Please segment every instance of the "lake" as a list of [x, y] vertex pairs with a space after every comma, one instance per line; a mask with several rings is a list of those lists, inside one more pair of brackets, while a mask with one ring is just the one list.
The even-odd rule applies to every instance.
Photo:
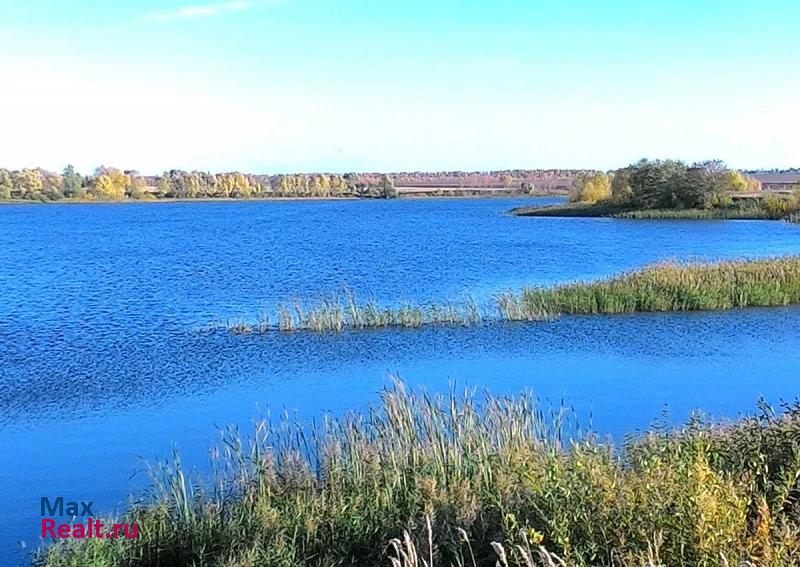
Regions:
[[517, 218], [504, 213], [516, 205], [555, 202], [551, 199], [444, 199], [440, 200], [157, 203], [53, 206], [0, 206], [0, 484], [5, 508], [0, 529], [0, 564], [19, 564], [38, 543], [39, 498], [45, 496], [94, 501], [95, 512], [111, 512], [146, 484], [141, 459], [165, 458], [177, 445], [189, 466], [203, 472], [218, 427], [235, 422], [244, 428], [267, 409], [296, 411], [305, 420], [365, 408], [395, 373], [411, 384], [442, 391], [454, 384], [488, 389], [499, 394], [533, 390], [547, 403], [572, 405], [583, 424], [611, 437], [645, 427], [666, 412], [677, 423], [698, 407], [719, 418], [754, 410], [760, 395], [773, 403], [796, 398], [800, 360], [800, 307], [704, 313], [566, 317], [550, 323], [492, 324], [476, 327], [310, 334], [233, 335], [197, 331], [215, 320], [255, 316], [293, 297], [308, 300], [345, 288], [382, 302], [458, 300], [468, 293], [482, 300], [508, 288], [600, 277], [665, 259], [721, 259], [800, 254], [800, 225], [765, 221], [641, 221], [581, 218]]

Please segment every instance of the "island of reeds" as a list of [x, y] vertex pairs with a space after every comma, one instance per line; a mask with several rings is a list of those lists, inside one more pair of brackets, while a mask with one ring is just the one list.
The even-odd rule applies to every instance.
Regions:
[[234, 334], [307, 331], [314, 332], [339, 332], [347, 330], [391, 328], [415, 328], [434, 325], [470, 325], [508, 321], [551, 321], [562, 314], [577, 315], [646, 312], [713, 310], [752, 307], [769, 307], [800, 304], [800, 255], [787, 257], [707, 263], [664, 262], [596, 281], [568, 283], [549, 287], [531, 287], [497, 294], [486, 304], [479, 304], [473, 297], [457, 303], [415, 305], [407, 302], [394, 307], [381, 306], [375, 299], [361, 303], [352, 293], [335, 294], [309, 305], [299, 301], [280, 305], [272, 318], [265, 311], [255, 323], [241, 320], [214, 323], [209, 330], [225, 329]]
[[684, 219], [697, 220], [720, 219], [777, 219], [795, 220], [800, 212], [800, 177], [788, 174], [785, 179], [799, 179], [793, 186], [790, 182], [774, 184], [777, 188], [764, 189], [757, 177], [743, 172], [729, 169], [719, 161], [708, 161], [690, 165], [674, 160], [642, 161], [608, 173], [592, 172], [579, 174], [571, 187], [569, 202], [563, 205], [513, 208], [512, 213], [519, 216], [604, 217], [635, 219]]
[[800, 406], [789, 406], [777, 412], [761, 403], [757, 414], [724, 424], [697, 417], [677, 430], [663, 426], [629, 436], [618, 446], [580, 429], [572, 413], [562, 409], [544, 411], [531, 395], [497, 398], [454, 393], [446, 397], [413, 392], [397, 382], [371, 410], [307, 427], [292, 421], [258, 423], [253, 436], [243, 439], [233, 427], [223, 432], [221, 445], [212, 451], [212, 478], [193, 478], [182, 466], [178, 456], [151, 467], [152, 493], [134, 503], [119, 521], [138, 523], [139, 539], [66, 540], [42, 550], [35, 564], [50, 567], [187, 565], [313, 567], [338, 565], [414, 567], [565, 566], [571, 567], [728, 566], [788, 567], [800, 564]]

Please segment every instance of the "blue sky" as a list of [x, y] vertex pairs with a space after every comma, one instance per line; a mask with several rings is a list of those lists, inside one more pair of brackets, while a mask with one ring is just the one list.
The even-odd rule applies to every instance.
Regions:
[[554, 167], [614, 168], [644, 157], [719, 158], [741, 168], [800, 166], [800, 3], [793, 1], [511, 1], [225, 0], [115, 1], [0, 0], [0, 166], [61, 168], [68, 162], [87, 172], [101, 163], [150, 173], [172, 168], [266, 172], [307, 171], [492, 169]]

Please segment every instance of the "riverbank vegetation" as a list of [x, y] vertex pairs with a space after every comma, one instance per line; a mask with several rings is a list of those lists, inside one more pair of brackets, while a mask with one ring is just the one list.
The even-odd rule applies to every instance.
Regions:
[[711, 263], [661, 263], [595, 282], [567, 284], [549, 288], [527, 288], [517, 297], [523, 304], [522, 309], [534, 310], [545, 308], [555, 313], [574, 314], [606, 314], [665, 311], [715, 310], [737, 308], [778, 306], [800, 303], [800, 256], [779, 258]]
[[320, 198], [394, 198], [406, 193], [410, 196], [455, 196], [476, 194], [477, 190], [494, 189], [496, 193], [525, 195], [539, 193], [565, 192], [580, 170], [512, 170], [487, 172], [391, 173], [319, 173], [260, 175], [237, 172], [217, 173], [171, 170], [159, 175], [143, 175], [134, 170], [123, 170], [111, 167], [99, 167], [90, 175], [80, 175], [73, 166], [67, 166], [60, 174], [39, 168], [12, 170], [0, 168], [0, 201], [72, 202], [177, 199]]
[[554, 319], [555, 314], [543, 309], [535, 311], [521, 305], [519, 301], [510, 301], [507, 294], [499, 294], [486, 306], [479, 305], [475, 298], [469, 297], [460, 302], [452, 302], [421, 304], [401, 303], [396, 306], [383, 306], [373, 299], [361, 303], [352, 292], [346, 291], [341, 294], [332, 294], [315, 302], [307, 303], [298, 300], [279, 305], [273, 318], [266, 312], [262, 312], [256, 322], [249, 322], [243, 319], [213, 323], [206, 330], [226, 329], [233, 334], [306, 331], [311, 332], [339, 332], [350, 329], [415, 328], [426, 326], [465, 326], [478, 324], [484, 321], [497, 319], [534, 321]]
[[198, 479], [187, 473], [178, 456], [152, 467], [153, 493], [133, 505], [120, 521], [138, 523], [139, 539], [64, 540], [46, 550], [36, 562], [44, 567], [181, 565], [320, 567], [334, 565], [424, 567], [543, 566], [688, 567], [741, 565], [788, 567], [800, 564], [800, 406], [788, 406], [778, 413], [762, 403], [759, 414], [729, 423], [714, 423], [697, 416], [677, 430], [661, 426], [625, 438], [620, 448], [579, 428], [574, 417], [565, 409], [545, 411], [530, 394], [503, 398], [454, 393], [444, 397], [413, 392], [398, 383], [382, 393], [380, 403], [365, 412], [306, 426], [288, 418], [279, 423], [259, 422], [252, 437], [245, 439], [233, 427], [223, 432], [220, 446], [212, 450], [212, 478]]
[[778, 197], [780, 205], [767, 207], [766, 197], [760, 200], [752, 199], [736, 201], [729, 205], [710, 208], [676, 209], [652, 209], [636, 210], [603, 202], [594, 204], [582, 203], [567, 203], [562, 205], [523, 207], [514, 208], [511, 213], [518, 216], [585, 218], [609, 218], [643, 220], [789, 220], [796, 214], [793, 207], [783, 208], [791, 204], [790, 198]]
[[0, 200], [45, 201], [107, 201], [173, 199], [227, 199], [299, 197], [325, 198], [340, 197], [395, 197], [397, 192], [389, 175], [345, 174], [252, 175], [238, 172], [222, 173], [191, 172], [172, 170], [157, 176], [144, 176], [135, 171], [104, 167], [97, 168], [92, 175], [80, 176], [72, 166], [67, 166], [61, 175], [40, 169], [25, 169], [17, 171], [0, 170]]
[[654, 161], [643, 160], [630, 166], [607, 173], [598, 172], [581, 174], [576, 179], [570, 192], [570, 202], [564, 206], [546, 207], [524, 207], [516, 209], [512, 213], [522, 216], [590, 216], [644, 219], [781, 219], [800, 211], [800, 185], [791, 194], [761, 193], [761, 185], [755, 177], [742, 172], [728, 169], [719, 161], [702, 162], [691, 165], [672, 160]]
[[309, 304], [298, 301], [280, 305], [274, 318], [263, 312], [257, 321], [235, 320], [212, 324], [207, 330], [224, 329], [234, 334], [307, 331], [316, 332], [340, 332], [351, 329], [412, 328], [435, 325], [470, 325], [501, 321], [552, 321], [562, 314], [608, 314], [661, 311], [713, 310], [800, 304], [800, 256], [789, 256], [780, 258], [710, 263], [660, 263], [619, 275], [595, 281], [570, 283], [548, 287], [533, 287], [496, 294], [483, 306], [470, 296], [461, 302], [417, 305], [407, 302], [394, 307], [381, 306], [376, 300], [360, 302], [353, 293], [335, 294]]

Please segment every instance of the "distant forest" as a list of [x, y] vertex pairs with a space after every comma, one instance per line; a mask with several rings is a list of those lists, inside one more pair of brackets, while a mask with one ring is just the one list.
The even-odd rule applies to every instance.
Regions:
[[519, 193], [567, 192], [575, 178], [589, 170], [514, 170], [479, 172], [446, 172], [356, 173], [340, 174], [322, 173], [279, 175], [262, 175], [237, 172], [221, 173], [172, 170], [156, 176], [142, 175], [135, 171], [100, 166], [91, 175], [83, 175], [68, 165], [60, 174], [39, 168], [14, 170], [0, 168], [0, 200], [52, 201], [67, 200], [88, 200], [109, 201], [154, 199], [251, 198], [290, 198], [294, 197], [321, 198], [347, 197], [364, 198], [395, 198], [405, 189], [423, 194], [441, 194], [446, 190], [487, 188]]

